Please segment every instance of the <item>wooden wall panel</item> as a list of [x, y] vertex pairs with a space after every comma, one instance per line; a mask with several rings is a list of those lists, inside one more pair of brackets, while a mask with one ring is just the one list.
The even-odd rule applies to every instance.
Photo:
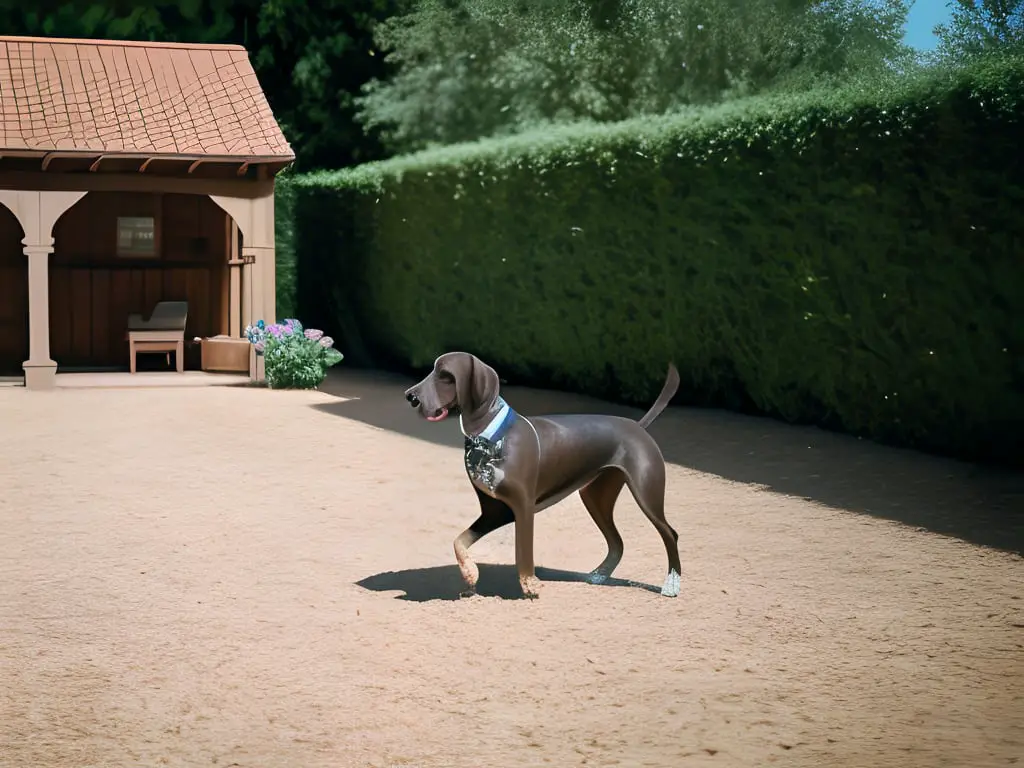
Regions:
[[107, 312], [109, 318], [107, 350], [108, 359], [112, 365], [123, 364], [128, 355], [128, 345], [124, 337], [124, 325], [128, 315], [134, 311], [133, 309], [139, 302], [133, 298], [134, 270], [110, 270], [110, 297]]
[[[150, 272], [147, 274], [159, 280], [162, 278], [162, 283], [159, 288], [161, 294], [167, 296], [181, 297], [183, 299], [189, 298], [188, 290], [188, 274], [193, 271], [177, 268], [173, 268], [163, 272]], [[205, 276], [205, 271], [198, 273]], [[199, 311], [198, 306], [196, 311]]]
[[72, 327], [71, 314], [68, 309], [71, 305], [71, 283], [67, 270], [51, 265], [49, 276], [50, 344], [52, 359], [59, 361], [64, 359], [72, 353]]
[[23, 373], [22, 364], [28, 357], [29, 350], [28, 331], [28, 282], [27, 260], [21, 242], [23, 233], [17, 219], [7, 208], [0, 206], [0, 376], [16, 376]]
[[[206, 196], [90, 193], [60, 219], [54, 230], [55, 251], [50, 272], [52, 357], [65, 367], [127, 367], [128, 351], [125, 336], [127, 316], [132, 313], [148, 314], [159, 300], [185, 300], [190, 304], [186, 340], [225, 332], [222, 286], [226, 270], [227, 248], [224, 236], [227, 215]], [[116, 255], [116, 220], [118, 216], [155, 216], [158, 258], [121, 258]]]
[[91, 338], [90, 339], [92, 355], [99, 359], [112, 359], [110, 287], [112, 280], [112, 272], [105, 270], [95, 270], [91, 276], [90, 311]]
[[74, 351], [82, 350], [83, 357], [90, 357], [92, 352], [92, 329], [91, 325], [92, 315], [91, 270], [87, 268], [69, 270], [70, 293], [71, 346]]
[[145, 271], [141, 269], [132, 269], [130, 272], [129, 313], [136, 313], [145, 312], [147, 303], [146, 292], [146, 288]]
[[164, 270], [157, 268], [152, 268], [141, 271], [144, 288], [143, 293], [144, 299], [138, 310], [134, 310], [146, 315], [157, 302], [166, 298], [170, 300], [179, 300], [188, 298], [175, 293], [165, 294], [163, 287]]

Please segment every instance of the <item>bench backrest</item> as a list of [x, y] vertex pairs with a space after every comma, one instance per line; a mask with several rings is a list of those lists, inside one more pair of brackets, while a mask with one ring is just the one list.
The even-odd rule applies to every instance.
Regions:
[[146, 325], [158, 325], [163, 328], [184, 330], [186, 324], [188, 309], [188, 303], [184, 301], [161, 301], [156, 304]]

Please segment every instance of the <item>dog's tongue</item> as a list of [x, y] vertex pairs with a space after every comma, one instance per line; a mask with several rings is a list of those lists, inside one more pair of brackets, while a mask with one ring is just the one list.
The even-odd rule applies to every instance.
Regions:
[[443, 408], [439, 414], [435, 416], [426, 416], [427, 420], [433, 422], [438, 422], [445, 419], [448, 415], [448, 411], [447, 408]]

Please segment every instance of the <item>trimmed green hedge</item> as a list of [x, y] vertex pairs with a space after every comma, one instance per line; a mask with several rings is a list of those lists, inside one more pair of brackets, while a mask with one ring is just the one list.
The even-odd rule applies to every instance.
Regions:
[[296, 253], [294, 245], [295, 235], [295, 189], [289, 182], [290, 176], [282, 174], [275, 186], [275, 281], [276, 314], [279, 319], [297, 316], [297, 274]]
[[577, 125], [505, 139], [449, 147], [338, 172], [295, 177], [292, 181], [300, 315], [336, 335], [348, 361], [423, 369], [448, 348], [474, 351], [510, 380], [558, 387], [647, 406], [663, 383], [667, 361], [675, 360], [684, 381], [678, 402], [732, 407], [840, 429], [886, 442], [968, 457], [1015, 461], [1024, 459], [1024, 168], [1019, 148], [1024, 112], [1024, 58], [1008, 57], [903, 83], [763, 99], [612, 125]]

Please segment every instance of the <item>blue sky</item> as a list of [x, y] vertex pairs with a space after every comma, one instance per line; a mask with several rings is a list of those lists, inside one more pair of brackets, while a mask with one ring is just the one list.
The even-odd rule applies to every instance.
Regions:
[[905, 30], [905, 41], [908, 45], [923, 51], [932, 49], [937, 45], [937, 40], [931, 31], [938, 24], [948, 21], [951, 15], [950, 0], [916, 0], [909, 13]]

